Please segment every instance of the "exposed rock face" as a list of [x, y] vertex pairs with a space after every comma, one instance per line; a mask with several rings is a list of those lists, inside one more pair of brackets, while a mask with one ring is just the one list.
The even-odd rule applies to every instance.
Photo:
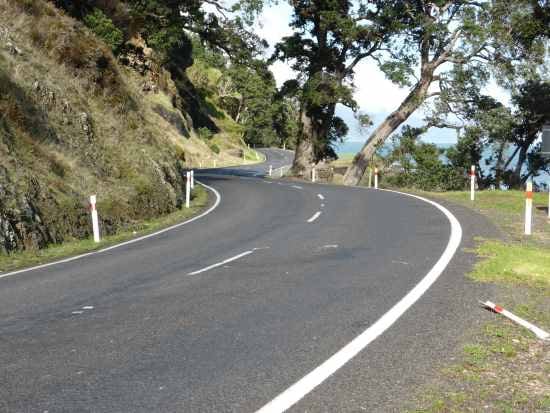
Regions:
[[145, 78], [142, 87], [142, 92], [147, 92], [158, 93], [159, 89], [158, 87], [159, 73], [161, 69], [156, 62], [152, 59], [153, 50], [147, 47], [146, 43], [140, 34], [137, 34], [126, 43], [127, 48], [127, 52], [119, 58], [122, 64], [130, 67]]

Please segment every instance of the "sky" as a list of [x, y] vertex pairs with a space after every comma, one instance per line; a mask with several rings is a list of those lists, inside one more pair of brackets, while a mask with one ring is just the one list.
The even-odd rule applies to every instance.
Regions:
[[[355, 90], [354, 95], [361, 111], [366, 113], [373, 119], [375, 127], [390, 113], [397, 108], [409, 91], [405, 88], [401, 88], [389, 81], [377, 67], [374, 61], [366, 59], [356, 66], [354, 81]], [[256, 33], [270, 44], [269, 54], [273, 46], [284, 37], [292, 33], [289, 23], [291, 19], [292, 9], [285, 1], [265, 9], [259, 18], [256, 28]], [[361, 133], [357, 122], [354, 118], [351, 110], [339, 105], [336, 114], [346, 121], [349, 127], [348, 141], [365, 141], [368, 136], [368, 131]], [[454, 130], [431, 129], [425, 134], [424, 141], [442, 144], [455, 143], [457, 138]], [[279, 86], [287, 80], [296, 77], [287, 63], [278, 61], [272, 65], [271, 69]], [[485, 92], [507, 103], [509, 99], [504, 91], [492, 82]], [[420, 108], [409, 119], [406, 124], [413, 126], [422, 126], [423, 113]]]

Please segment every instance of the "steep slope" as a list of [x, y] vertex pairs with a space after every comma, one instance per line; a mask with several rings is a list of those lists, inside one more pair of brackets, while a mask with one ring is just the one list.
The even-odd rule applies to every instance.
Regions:
[[224, 148], [243, 149], [238, 134], [225, 134], [221, 153], [219, 148], [200, 138], [194, 129], [191, 115], [177, 110], [176, 99], [182, 99], [169, 75], [146, 59], [142, 53], [127, 54], [119, 63], [108, 47], [79, 22], [62, 13], [52, 5], [41, 0], [0, 0], [0, 252], [43, 247], [69, 239], [88, 237], [90, 230], [87, 201], [90, 194], [98, 194], [103, 231], [110, 234], [133, 222], [171, 212], [181, 206], [184, 186], [182, 171], [201, 162], [219, 158], [219, 164], [238, 160], [223, 152]]

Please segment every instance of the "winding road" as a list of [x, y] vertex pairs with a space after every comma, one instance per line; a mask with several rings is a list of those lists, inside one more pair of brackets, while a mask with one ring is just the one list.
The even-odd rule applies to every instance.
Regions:
[[197, 178], [211, 190], [211, 212], [197, 220], [146, 239], [71, 261], [14, 274], [0, 275], [0, 412], [276, 412], [280, 411], [313, 412], [394, 411], [418, 384], [423, 383], [434, 359], [440, 359], [453, 343], [453, 327], [469, 323], [468, 317], [454, 317], [447, 312], [449, 305], [464, 306], [461, 295], [470, 290], [456, 265], [447, 266], [460, 242], [460, 225], [434, 204], [398, 193], [263, 178], [269, 164], [276, 168], [290, 163], [290, 151], [264, 150], [268, 161], [260, 165], [197, 172]]

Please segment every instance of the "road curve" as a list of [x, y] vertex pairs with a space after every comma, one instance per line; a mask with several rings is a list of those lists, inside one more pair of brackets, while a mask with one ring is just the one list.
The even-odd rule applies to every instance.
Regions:
[[[276, 168], [289, 162], [289, 151], [265, 150], [269, 161], [261, 165], [201, 171], [198, 179], [220, 192], [221, 204], [204, 218], [134, 244], [0, 280], [0, 412], [38, 411], [127, 412], [254, 412], [333, 355], [381, 317], [422, 280], [440, 258], [449, 242], [450, 224], [443, 213], [424, 201], [389, 192], [262, 179], [268, 164]], [[419, 356], [410, 355], [412, 333], [416, 343], [433, 344], [434, 335], [425, 324], [439, 317], [443, 303], [430, 309], [423, 304], [411, 308], [407, 315], [354, 359], [291, 408], [297, 411], [386, 411], [396, 397], [392, 393], [401, 380], [418, 380], [422, 373], [418, 370]]]

